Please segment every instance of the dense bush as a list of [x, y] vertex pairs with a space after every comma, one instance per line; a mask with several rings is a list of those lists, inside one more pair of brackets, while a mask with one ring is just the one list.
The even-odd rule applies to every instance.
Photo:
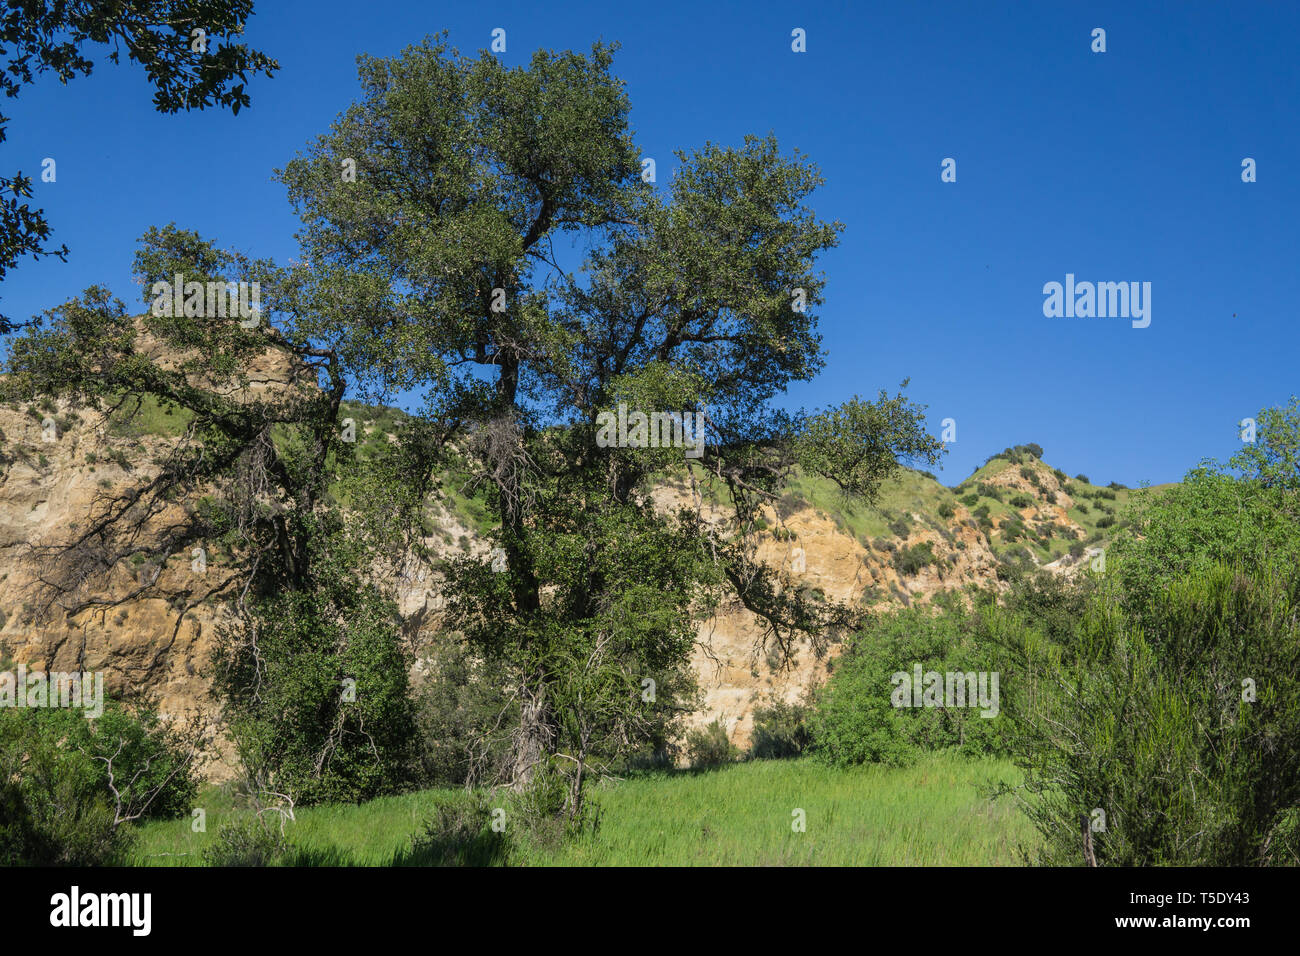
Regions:
[[1054, 864], [1082, 862], [1080, 822], [1100, 809], [1107, 829], [1091, 834], [1098, 862], [1115, 865], [1250, 865], [1300, 862], [1300, 625], [1300, 577], [1257, 574], [1219, 564], [1172, 583], [1139, 609], [1123, 606], [1138, 596], [1115, 591], [1094, 594], [1077, 627], [1063, 623], [1054, 638], [1029, 617], [1009, 627], [1015, 654], [1003, 666], [1007, 716], [1014, 727], [1016, 759], [1027, 772], [1028, 811], [1044, 837], [1043, 859]]
[[949, 519], [953, 517], [955, 513], [955, 509], [952, 503], [946, 501], [939, 504], [937, 511], [940, 517], [945, 519]]
[[203, 848], [201, 857], [205, 865], [220, 867], [259, 867], [272, 865], [283, 860], [290, 848], [289, 842], [273, 820], [265, 820], [254, 815], [222, 824], [214, 835], [212, 841]]
[[496, 778], [506, 761], [506, 731], [517, 724], [516, 708], [503, 691], [500, 675], [494, 675], [487, 663], [475, 655], [461, 642], [447, 640], [436, 649], [429, 662], [429, 677], [415, 695], [421, 784], [425, 786], [459, 786]]
[[686, 753], [691, 766], [695, 768], [707, 768], [716, 767], [734, 761], [739, 755], [739, 751], [731, 741], [725, 725], [719, 720], [715, 720], [705, 727], [689, 730], [686, 736]]
[[914, 575], [929, 565], [936, 563], [932, 542], [921, 542], [908, 547], [900, 549], [895, 555], [893, 564], [900, 576], [909, 576]]
[[1010, 519], [1002, 525], [1000, 530], [1003, 540], [1007, 542], [1012, 542], [1028, 536], [1028, 532], [1026, 527], [1022, 521], [1018, 519]]
[[937, 615], [932, 609], [909, 608], [879, 616], [849, 642], [837, 661], [828, 682], [816, 693], [814, 710], [810, 718], [814, 753], [838, 766], [879, 762], [899, 765], [909, 763], [923, 751], [953, 747], [969, 754], [1001, 753], [1000, 717], [981, 717], [979, 707], [894, 706], [897, 673], [911, 677], [918, 663], [924, 672], [976, 672], [993, 670], [990, 656], [979, 646], [979, 613], [964, 611], [956, 600], [940, 600], [946, 611]]
[[749, 756], [756, 759], [784, 759], [800, 756], [812, 744], [812, 735], [808, 723], [810, 716], [810, 708], [804, 705], [787, 703], [779, 700], [766, 705], [756, 707], [753, 714], [753, 729]]
[[[187, 813], [195, 793], [191, 747], [146, 709], [133, 713], [110, 703], [99, 718], [87, 719], [79, 709], [0, 709], [0, 865], [95, 865], [116, 862], [133, 838], [129, 821]], [[109, 787], [109, 763], [111, 759], [115, 796]]]
[[1033, 506], [1033, 499], [1025, 494], [1021, 493], [1013, 496], [1008, 503], [1014, 508], [1022, 509]]
[[227, 639], [216, 650], [217, 690], [223, 701], [231, 735], [248, 778], [277, 792], [291, 795], [299, 805], [333, 801], [356, 802], [399, 790], [413, 781], [415, 730], [414, 706], [408, 692], [409, 659], [401, 641], [400, 622], [395, 607], [372, 587], [352, 584], [344, 593], [289, 592], [268, 599], [258, 607], [259, 627], [256, 643]]

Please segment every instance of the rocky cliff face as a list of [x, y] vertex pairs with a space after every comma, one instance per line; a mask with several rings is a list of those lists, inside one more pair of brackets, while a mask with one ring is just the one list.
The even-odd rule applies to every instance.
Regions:
[[[216, 722], [207, 678], [215, 633], [227, 611], [219, 602], [205, 600], [202, 576], [194, 574], [189, 555], [177, 555], [160, 568], [115, 567], [96, 591], [43, 616], [35, 600], [43, 574], [39, 545], [66, 538], [86, 522], [103, 488], [148, 475], [144, 460], [176, 438], [157, 433], [134, 434], [110, 427], [101, 414], [53, 406], [0, 410], [0, 670], [21, 663], [34, 670], [103, 671], [109, 696], [150, 696], [166, 715], [195, 711]], [[1070, 492], [1094, 487], [1068, 481], [1035, 459], [1027, 468], [986, 466], [955, 491], [911, 471], [900, 480], [911, 492], [883, 496], [883, 514], [846, 518], [834, 500], [793, 493], [766, 514], [757, 549], [761, 560], [788, 569], [798, 586], [818, 589], [829, 598], [875, 609], [927, 601], [936, 591], [996, 582], [1001, 556], [1021, 532], [1037, 538], [1031, 561], [1061, 570], [1078, 565], [1065, 551], [1068, 542], [1082, 541], [1090, 530]], [[803, 647], [792, 666], [775, 669], [759, 650], [761, 631], [752, 613], [731, 605], [701, 626], [694, 663], [706, 701], [694, 724], [722, 720], [737, 746], [748, 745], [754, 706], [772, 698], [796, 702], [827, 675], [827, 662]], [[391, 583], [417, 648], [433, 639], [441, 605], [435, 571], [413, 566]], [[471, 521], [447, 506], [436, 506], [431, 519], [439, 532], [429, 539], [437, 552], [487, 552]], [[296, 377], [295, 369], [268, 366], [253, 369], [249, 389], [287, 387]], [[687, 499], [686, 489], [664, 486], [653, 492], [658, 506], [672, 509]], [[132, 595], [146, 577], [157, 586], [148, 595]], [[705, 503], [706, 516], [723, 521], [722, 508]], [[223, 776], [223, 760], [209, 772]], [[971, 496], [986, 503], [972, 508]]]

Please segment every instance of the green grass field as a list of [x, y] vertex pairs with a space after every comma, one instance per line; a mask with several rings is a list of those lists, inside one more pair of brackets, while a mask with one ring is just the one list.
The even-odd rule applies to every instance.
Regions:
[[[599, 809], [598, 831], [550, 847], [523, 840], [511, 850], [511, 865], [1012, 865], [1020, 863], [1017, 847], [1033, 848], [1036, 833], [1010, 798], [989, 799], [988, 793], [999, 780], [1018, 781], [1016, 769], [1004, 762], [937, 753], [904, 770], [876, 766], [838, 771], [811, 760], [748, 762], [711, 771], [660, 773], [604, 784], [592, 792]], [[458, 792], [434, 790], [375, 800], [360, 806], [303, 808], [288, 830], [301, 863], [332, 865], [389, 865], [406, 850], [440, 803], [460, 798]], [[145, 824], [131, 862], [137, 865], [194, 865], [221, 823], [237, 813], [219, 790], [208, 791], [207, 833], [192, 833], [189, 819]], [[804, 811], [805, 832], [792, 830], [796, 810]]]

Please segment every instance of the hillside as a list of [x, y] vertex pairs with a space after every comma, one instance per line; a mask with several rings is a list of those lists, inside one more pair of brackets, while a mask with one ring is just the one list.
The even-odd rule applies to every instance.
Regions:
[[[178, 441], [186, 422], [152, 405], [126, 405], [111, 416], [49, 404], [0, 409], [0, 668], [19, 664], [46, 670], [103, 670], [109, 695], [151, 695], [166, 714], [197, 710], [214, 720], [207, 675], [215, 630], [225, 612], [190, 571], [190, 555], [175, 555], [161, 568], [113, 567], [105, 590], [43, 619], [34, 599], [42, 574], [36, 546], [85, 523], [99, 489], [146, 474], [140, 455]], [[999, 586], [1011, 564], [1042, 566], [1064, 573], [1082, 567], [1085, 547], [1106, 545], [1130, 492], [1068, 477], [1041, 460], [1029, 445], [996, 455], [954, 489], [925, 474], [905, 469], [886, 484], [874, 508], [849, 502], [827, 481], [800, 475], [758, 524], [758, 556], [767, 563], [788, 568], [799, 584], [837, 600], [875, 609], [924, 602], [937, 592], [973, 584]], [[694, 662], [705, 700], [692, 724], [722, 719], [736, 745], [748, 744], [754, 705], [774, 697], [793, 702], [824, 679], [828, 663], [805, 650], [782, 670], [755, 652], [762, 633], [751, 613], [734, 604], [701, 625]], [[423, 672], [438, 629], [440, 560], [460, 552], [486, 556], [491, 518], [482, 500], [468, 490], [467, 473], [446, 473], [425, 518], [426, 541], [436, 558], [426, 567], [411, 566], [387, 581], [407, 622], [408, 637], [417, 655], [415, 679]], [[351, 404], [341, 413], [357, 421], [358, 454], [364, 458], [395, 437], [405, 416], [399, 410]], [[667, 509], [690, 501], [686, 484], [665, 482], [653, 491], [656, 504]], [[277, 387], [292, 379], [291, 369], [262, 368], [249, 388]], [[724, 520], [724, 502], [705, 501], [705, 518]], [[157, 585], [153, 592], [132, 596], [146, 576]], [[58, 437], [50, 442], [41, 424], [52, 417]], [[221, 777], [221, 761], [211, 771]]]

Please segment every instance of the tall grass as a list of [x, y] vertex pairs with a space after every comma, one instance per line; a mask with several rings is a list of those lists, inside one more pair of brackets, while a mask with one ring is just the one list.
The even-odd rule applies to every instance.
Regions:
[[[1026, 818], [1009, 799], [990, 800], [986, 793], [1000, 780], [1019, 781], [1018, 772], [1007, 763], [937, 753], [904, 770], [873, 766], [840, 771], [811, 760], [751, 762], [700, 773], [676, 772], [649, 775], [603, 785], [591, 795], [600, 815], [596, 832], [547, 846], [528, 839], [514, 841], [508, 862], [518, 865], [1003, 865], [1018, 864], [1017, 846], [1037, 846], [1037, 837]], [[439, 805], [459, 798], [458, 792], [443, 790], [380, 799], [361, 805], [302, 809], [288, 831], [298, 853], [290, 862], [309, 865], [390, 865], [403, 854]], [[236, 811], [215, 806], [208, 810], [207, 834], [192, 834], [188, 820], [152, 823], [143, 827], [133, 862], [140, 865], [193, 864], [221, 821]], [[802, 810], [807, 829], [794, 832], [795, 810]]]

